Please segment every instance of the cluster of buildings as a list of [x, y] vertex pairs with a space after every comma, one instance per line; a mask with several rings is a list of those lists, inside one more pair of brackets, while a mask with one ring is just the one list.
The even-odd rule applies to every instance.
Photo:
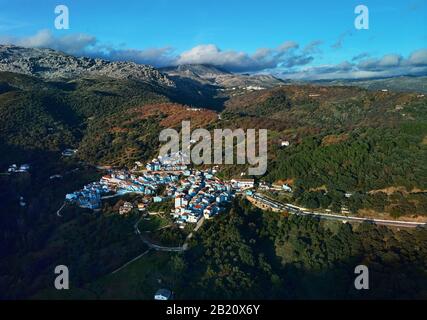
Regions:
[[[177, 164], [182, 163], [183, 155], [179, 153], [168, 157], [155, 159], [147, 164], [147, 171], [140, 176], [125, 170], [109, 170], [108, 174], [103, 176], [100, 181], [88, 184], [83, 189], [66, 195], [66, 201], [73, 203], [83, 208], [96, 209], [100, 209], [102, 196], [108, 193], [112, 193], [120, 195], [128, 193], [136, 193], [151, 197], [154, 202], [160, 202], [164, 199], [156, 195], [160, 185], [167, 185], [167, 196], [173, 197], [174, 191], [174, 187], [179, 179], [180, 170], [187, 170], [187, 166]], [[120, 214], [124, 214], [129, 212], [134, 208], [127, 204], [120, 208]], [[137, 209], [144, 210], [147, 203], [143, 203]], [[170, 173], [165, 171], [178, 171], [175, 173]]]
[[28, 164], [23, 164], [19, 166], [15, 164], [11, 164], [13, 165], [10, 165], [7, 171], [9, 173], [19, 173], [28, 172], [30, 168], [30, 165]]
[[93, 182], [83, 187], [83, 189], [66, 195], [65, 198], [66, 201], [77, 205], [80, 207], [89, 209], [96, 210], [101, 208], [101, 198], [103, 194], [110, 192], [110, 190], [107, 185], [97, 182]]
[[175, 209], [172, 214], [173, 216], [179, 224], [188, 223], [197, 223], [203, 216], [208, 220], [219, 213], [224, 209], [224, 205], [231, 201], [232, 195], [232, 184], [226, 183], [215, 177], [210, 170], [207, 171], [196, 171], [193, 173], [180, 180], [180, 184], [175, 188], [175, 202], [174, 200]]
[[134, 193], [138, 193], [148, 195], [154, 195], [159, 185], [165, 184], [169, 182], [177, 180], [178, 178], [177, 176], [169, 174], [159, 174], [145, 173], [141, 176], [130, 173], [126, 171], [111, 171], [110, 174], [106, 175], [101, 178], [100, 183], [108, 186], [110, 189], [118, 194]]
[[251, 86], [247, 86], [243, 88], [249, 91], [256, 91], [263, 90], [266, 88], [259, 86], [255, 86], [249, 85]]
[[247, 179], [241, 178], [243, 179], [233, 179], [231, 180], [231, 184], [234, 189], [242, 191], [244, 190], [253, 188], [255, 186], [255, 182], [254, 179]]
[[271, 184], [267, 182], [263, 181], [259, 183], [259, 188], [265, 190], [282, 191], [291, 193], [293, 190], [291, 186], [287, 184]]
[[113, 170], [108, 174], [103, 176], [100, 180], [101, 181], [88, 184], [83, 189], [66, 195], [66, 201], [74, 203], [83, 208], [98, 209], [101, 207], [101, 198], [108, 193], [112, 193], [120, 195], [128, 193], [137, 193], [149, 196], [155, 196], [156, 192], [160, 185], [166, 185], [178, 181], [178, 176], [173, 174], [163, 173], [144, 173], [140, 177], [123, 170]]
[[[191, 223], [196, 223], [203, 217], [209, 219], [220, 213], [231, 200], [235, 190], [242, 190], [254, 187], [254, 179], [236, 179], [229, 182], [224, 182], [215, 176], [216, 171], [215, 167], [208, 170], [191, 170], [185, 164], [185, 154], [180, 152], [164, 157], [159, 157], [146, 164], [145, 169], [136, 174], [135, 170], [130, 172], [123, 170], [111, 170], [97, 182], [86, 185], [83, 189], [66, 195], [66, 201], [74, 203], [83, 208], [96, 209], [101, 208], [101, 198], [129, 193], [136, 193], [144, 195], [143, 203], [139, 203], [137, 207], [139, 211], [144, 211], [150, 203], [162, 202], [166, 199], [174, 199], [174, 208], [171, 213], [178, 224]], [[119, 209], [119, 214], [126, 214], [135, 208], [132, 203], [126, 202]], [[142, 166], [141, 162], [137, 164], [138, 168]], [[160, 185], [162, 191], [160, 195]]]
[[168, 156], [159, 156], [158, 158], [154, 159], [146, 164], [146, 169], [149, 171], [183, 171], [188, 169], [187, 163], [189, 163], [189, 158], [186, 154], [179, 151], [179, 152], [172, 154]]

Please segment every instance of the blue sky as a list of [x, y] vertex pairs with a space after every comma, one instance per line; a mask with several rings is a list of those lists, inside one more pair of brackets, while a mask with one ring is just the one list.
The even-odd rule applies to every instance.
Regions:
[[[276, 0], [253, 1], [247, 0], [174, 0], [138, 1], [52, 0], [0, 0], [0, 43], [12, 43], [25, 46], [49, 47], [77, 55], [97, 56], [114, 60], [128, 60], [160, 66], [183, 63], [211, 63], [239, 72], [269, 72], [292, 78], [306, 78], [364, 77], [406, 74], [424, 74], [427, 67], [427, 27], [427, 0], [376, 0], [364, 1], [342, 0], [300, 0], [296, 1]], [[54, 7], [60, 3], [68, 6], [70, 13], [70, 30], [56, 30], [54, 26]], [[359, 3], [369, 7], [369, 30], [358, 30], [354, 28], [355, 8]]]

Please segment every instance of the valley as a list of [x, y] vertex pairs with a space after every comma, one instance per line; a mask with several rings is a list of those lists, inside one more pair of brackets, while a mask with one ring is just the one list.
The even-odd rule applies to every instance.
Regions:
[[[158, 285], [172, 288], [178, 299], [221, 298], [359, 298], [358, 293], [346, 284], [351, 279], [353, 264], [370, 261], [380, 291], [365, 293], [364, 298], [397, 297], [392, 288], [400, 286], [399, 297], [425, 298], [426, 229], [423, 224], [427, 219], [427, 98], [418, 92], [404, 92], [343, 85], [295, 84], [267, 75], [235, 74], [210, 65], [186, 65], [158, 69], [148, 66], [69, 56], [53, 50], [0, 46], [0, 253], [0, 285], [2, 298], [111, 298], [124, 297], [151, 299]], [[232, 180], [252, 181], [250, 190], [227, 190], [238, 195], [225, 201], [220, 214], [201, 223], [190, 238], [186, 238], [195, 225], [190, 222], [182, 229], [168, 213], [176, 209], [181, 217], [182, 212], [167, 201], [154, 203], [155, 196], [176, 200], [175, 193], [159, 183], [149, 198], [130, 192], [98, 202], [95, 211], [72, 203], [62, 207], [65, 197], [103, 179], [121, 172], [129, 175], [123, 183], [139, 181], [143, 185], [157, 179], [158, 169], [151, 175], [134, 171], [136, 165], [145, 166], [159, 155], [159, 134], [166, 127], [181, 131], [183, 121], [190, 121], [192, 128], [219, 129], [268, 129], [268, 169], [263, 176], [246, 176], [248, 164], [218, 165], [213, 176], [199, 180], [197, 171], [211, 176], [212, 166], [193, 166], [189, 181], [222, 193]], [[52, 266], [64, 264], [72, 269], [71, 282], [75, 287], [66, 294], [51, 289]], [[269, 206], [263, 211], [247, 201], [245, 191], [258, 192], [268, 190], [268, 197], [285, 205], [277, 213]], [[156, 252], [155, 247], [180, 247], [185, 239], [186, 249], [182, 252]], [[156, 219], [138, 210], [138, 204], [144, 204], [153, 212], [167, 212]], [[29, 169], [22, 172], [6, 172], [13, 165], [29, 164]], [[196, 189], [194, 197], [211, 204], [214, 198], [204, 199], [207, 192]], [[145, 243], [139, 238], [138, 230], [153, 232]], [[343, 279], [335, 290], [327, 285], [336, 277]], [[349, 221], [326, 219], [327, 215], [339, 217], [347, 216]], [[192, 218], [196, 224], [201, 218], [199, 213]], [[185, 181], [180, 170], [178, 182]]]

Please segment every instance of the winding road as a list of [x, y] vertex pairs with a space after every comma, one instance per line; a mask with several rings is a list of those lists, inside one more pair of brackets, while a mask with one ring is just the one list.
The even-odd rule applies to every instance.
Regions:
[[56, 214], [58, 217], [62, 217], [62, 215], [60, 213], [65, 206], [67, 204], [64, 202], [62, 206], [57, 210]]
[[127, 262], [123, 265], [117, 269], [110, 273], [113, 274], [114, 274], [118, 272], [126, 267], [135, 261], [147, 254], [150, 250], [151, 249], [149, 249], [145, 251], [141, 254], [131, 260]]
[[327, 220], [333, 220], [345, 222], [358, 222], [360, 223], [365, 222], [372, 223], [378, 225], [382, 225], [396, 227], [404, 227], [409, 228], [422, 227], [426, 227], [427, 224], [422, 222], [413, 222], [409, 221], [389, 220], [359, 217], [351, 216], [346, 216], [334, 214], [322, 213], [313, 211], [300, 207], [290, 204], [282, 203], [275, 200], [271, 199], [264, 195], [257, 193], [255, 193], [253, 197], [247, 196], [250, 198], [261, 203], [265, 206], [275, 209], [283, 210], [295, 215], [303, 215], [317, 217]]
[[174, 252], [180, 252], [188, 250], [188, 242], [192, 237], [194, 232], [197, 232], [201, 226], [202, 226], [205, 219], [203, 216], [197, 223], [196, 226], [193, 230], [186, 238], [182, 246], [176, 247], [172, 247], [157, 245], [145, 238], [139, 228], [139, 224], [140, 222], [143, 218], [141, 217], [134, 225], [134, 229], [136, 234], [140, 236], [141, 240], [151, 249], [159, 251]]

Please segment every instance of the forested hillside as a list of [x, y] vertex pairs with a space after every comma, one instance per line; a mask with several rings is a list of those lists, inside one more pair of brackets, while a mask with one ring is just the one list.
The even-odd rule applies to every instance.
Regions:
[[[267, 174], [263, 179], [273, 182], [286, 182], [291, 184], [296, 191], [293, 196], [294, 200], [309, 208], [331, 208], [339, 213], [341, 206], [348, 206], [354, 214], [363, 208], [373, 209], [379, 212], [387, 212], [395, 217], [406, 214], [415, 216], [427, 214], [427, 161], [427, 103], [427, 99], [423, 95], [386, 92], [374, 92], [348, 87], [287, 86], [234, 97], [227, 102], [223, 117], [231, 125], [237, 122], [247, 127], [270, 128], [269, 165]], [[289, 141], [289, 147], [280, 147], [281, 141]], [[350, 199], [344, 198], [345, 193], [354, 194]]]
[[[349, 224], [320, 221], [312, 218], [292, 216], [286, 217], [273, 213], [265, 213], [253, 208], [246, 202], [236, 203], [229, 214], [223, 216], [213, 223], [194, 240], [194, 248], [185, 255], [183, 274], [187, 275], [178, 291], [185, 291], [181, 298], [254, 299], [276, 299], [327, 298], [331, 299], [392, 298], [425, 299], [427, 294], [426, 251], [424, 244], [427, 239], [427, 233], [425, 229], [409, 231], [398, 231], [366, 224], [353, 226]], [[372, 281], [370, 289], [363, 292], [354, 289], [354, 269], [359, 263], [369, 267]], [[185, 288], [190, 282], [190, 289]]]
[[[112, 213], [108, 203], [105, 211], [94, 213], [73, 207], [65, 208], [61, 220], [57, 212], [66, 194], [100, 178], [102, 172], [94, 166], [132, 167], [135, 161], [145, 161], [157, 155], [160, 129], [173, 127], [179, 130], [182, 120], [190, 120], [193, 128], [252, 128], [269, 130], [268, 168], [265, 175], [255, 179], [290, 185], [294, 191], [285, 200], [310, 208], [317, 208], [339, 212], [346, 206], [353, 214], [412, 219], [424, 218], [427, 213], [427, 98], [411, 93], [376, 92], [350, 87], [286, 86], [218, 98], [214, 89], [205, 91], [193, 84], [179, 94], [180, 87], [169, 89], [129, 79], [88, 78], [48, 81], [29, 76], [0, 72], [0, 250], [0, 285], [3, 298], [29, 297], [50, 286], [52, 266], [65, 262], [75, 270], [73, 281], [83, 288], [147, 249], [136, 237], [133, 228], [136, 217], [121, 218]], [[231, 212], [206, 225], [194, 240], [192, 248], [185, 255], [174, 257], [174, 263], [186, 276], [172, 284], [182, 298], [248, 298], [359, 297], [352, 288], [354, 264], [366, 263], [372, 266], [374, 284], [379, 290], [368, 293], [368, 297], [426, 297], [425, 230], [398, 231], [370, 225], [331, 224], [301, 217], [285, 217], [252, 209], [245, 203], [236, 203]], [[219, 176], [225, 178], [241, 175], [242, 166], [220, 166]], [[5, 172], [12, 163], [32, 165], [28, 173], [9, 175]], [[75, 157], [61, 157], [64, 148], [79, 149]], [[333, 278], [343, 279], [336, 288], [329, 286]], [[194, 109], [204, 102], [207, 108]], [[281, 146], [282, 141], [289, 141], [289, 146]], [[19, 205], [21, 196], [26, 206]], [[49, 179], [59, 174], [61, 179]]]
[[[103, 276], [78, 285], [67, 292], [50, 289], [37, 293], [36, 298], [70, 299], [75, 298], [86, 299], [119, 299], [125, 297], [132, 299], [150, 299], [161, 281], [162, 285], [173, 290], [175, 299], [349, 299], [423, 299], [427, 297], [426, 249], [427, 233], [425, 228], [400, 230], [366, 224], [345, 224], [341, 222], [320, 220], [302, 216], [286, 216], [271, 212], [264, 212], [253, 208], [247, 201], [236, 201], [229, 212], [205, 223], [191, 242], [189, 250], [184, 253], [152, 252], [116, 274]], [[356, 276], [354, 272], [357, 265], [366, 265], [369, 270], [369, 290], [356, 290], [354, 284]]]

